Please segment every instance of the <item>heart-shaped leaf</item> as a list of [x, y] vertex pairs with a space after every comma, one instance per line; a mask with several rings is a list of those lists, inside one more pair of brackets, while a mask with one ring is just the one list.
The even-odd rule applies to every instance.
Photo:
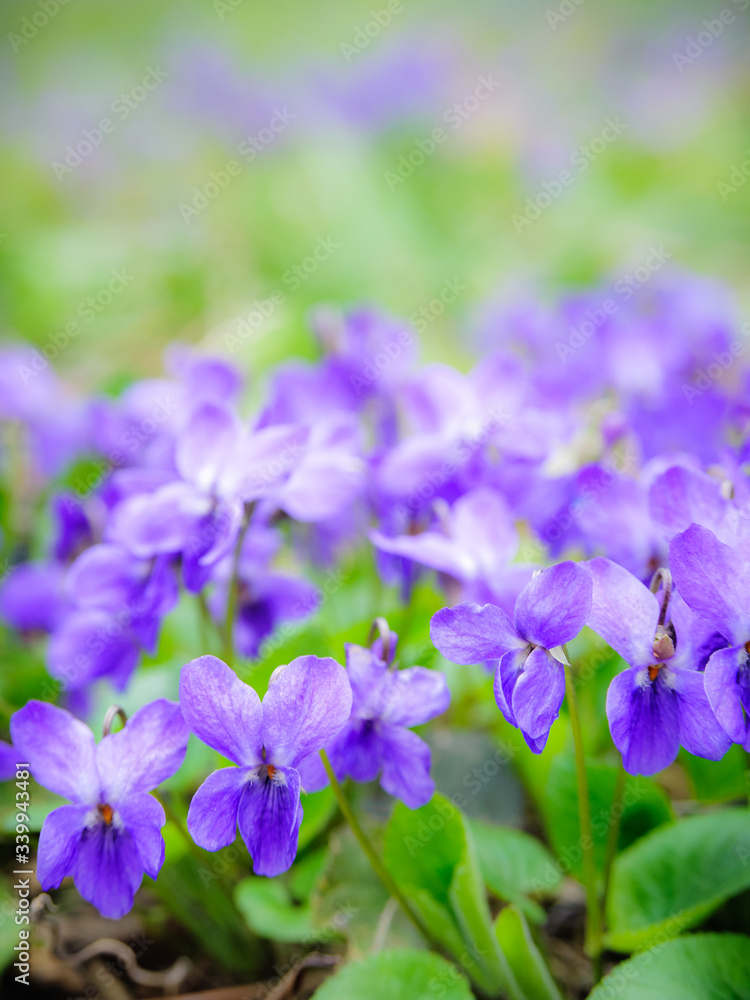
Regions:
[[688, 1000], [750, 1000], [750, 938], [733, 934], [695, 934], [669, 941], [618, 965], [590, 994], [589, 1000], [656, 1000], [671, 998]]

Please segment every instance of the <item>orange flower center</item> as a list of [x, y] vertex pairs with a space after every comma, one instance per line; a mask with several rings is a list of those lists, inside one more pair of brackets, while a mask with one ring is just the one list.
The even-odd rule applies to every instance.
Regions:
[[108, 804], [101, 804], [98, 806], [98, 810], [106, 825], [111, 825], [113, 818], [113, 808]]

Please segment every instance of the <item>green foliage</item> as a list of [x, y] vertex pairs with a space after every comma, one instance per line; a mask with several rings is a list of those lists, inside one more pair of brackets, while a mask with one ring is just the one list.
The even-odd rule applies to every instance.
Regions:
[[559, 990], [551, 976], [544, 959], [532, 936], [524, 915], [520, 908], [512, 905], [504, 908], [499, 914], [495, 924], [495, 931], [498, 940], [526, 1000], [562, 1000]]
[[518, 993], [512, 974], [494, 936], [475, 848], [468, 820], [445, 798], [436, 794], [429, 804], [417, 810], [410, 810], [401, 803], [397, 804], [387, 829], [384, 848], [384, 862], [399, 886], [416, 907], [432, 933], [448, 950], [484, 992], [494, 995], [503, 990], [514, 996]]
[[544, 909], [534, 900], [528, 897], [532, 894], [550, 894], [556, 889], [562, 879], [562, 875], [551, 854], [537, 839], [519, 830], [472, 820], [471, 827], [482, 876], [486, 884], [500, 899], [516, 904], [528, 919], [541, 923], [545, 918]]
[[[560, 870], [580, 878], [582, 870], [581, 838], [578, 814], [575, 762], [572, 754], [562, 753], [555, 757], [550, 764], [546, 785], [539, 804], [551, 844], [558, 857]], [[625, 788], [618, 846], [623, 849], [651, 830], [672, 820], [672, 813], [668, 798], [662, 789], [650, 779], [641, 777], [628, 777]], [[588, 760], [587, 769], [596, 865], [601, 875], [604, 867], [609, 833], [616, 818], [616, 811], [613, 807], [617, 768], [606, 763]]]
[[590, 994], [589, 1000], [611, 1000], [614, 996], [620, 1000], [664, 1000], [668, 998], [689, 1000], [750, 1000], [750, 938], [734, 934], [697, 934], [668, 941], [617, 966]]
[[250, 877], [243, 880], [235, 887], [234, 896], [236, 903], [246, 922], [253, 932], [268, 939], [287, 942], [303, 942], [310, 939], [313, 935], [310, 910], [308, 906], [296, 906], [283, 882], [278, 879], [269, 879], [257, 877]]
[[619, 951], [641, 950], [666, 937], [674, 937], [697, 925], [725, 900], [750, 886], [750, 811], [737, 809], [717, 812], [685, 819], [655, 831], [635, 844], [615, 860], [608, 910], [608, 945]]
[[455, 967], [437, 955], [410, 950], [380, 952], [363, 960], [346, 965], [320, 987], [315, 994], [317, 1000], [401, 1000], [417, 1000], [421, 997], [438, 996], [445, 1000], [471, 1000], [472, 993], [466, 980]]

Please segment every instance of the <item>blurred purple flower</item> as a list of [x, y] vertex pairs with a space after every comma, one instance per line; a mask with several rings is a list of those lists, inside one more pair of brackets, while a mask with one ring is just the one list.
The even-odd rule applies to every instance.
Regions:
[[[445, 678], [440, 672], [417, 666], [399, 670], [392, 667], [397, 637], [391, 632], [388, 662], [383, 659], [383, 648], [380, 641], [371, 649], [351, 644], [346, 645], [347, 675], [353, 691], [352, 716], [339, 734], [326, 748], [332, 768], [340, 779], [349, 777], [358, 782], [370, 782], [380, 774], [380, 783], [384, 790], [414, 809], [426, 804], [432, 796], [435, 786], [430, 774], [431, 758], [430, 747], [409, 729], [425, 723], [448, 710], [451, 695]], [[329, 782], [319, 757], [315, 755], [299, 764], [303, 787], [308, 791], [317, 791]]]

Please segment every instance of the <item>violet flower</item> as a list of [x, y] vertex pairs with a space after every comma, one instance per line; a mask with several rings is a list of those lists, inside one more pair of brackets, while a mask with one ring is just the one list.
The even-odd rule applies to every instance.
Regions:
[[72, 876], [80, 894], [108, 918], [118, 919], [130, 910], [144, 873], [155, 879], [164, 861], [164, 842], [160, 832], [166, 820], [162, 805], [148, 793], [178, 770], [185, 755], [189, 733], [176, 703], [161, 699], [140, 708], [119, 732], [105, 736], [97, 746], [90, 728], [68, 712], [50, 704], [32, 700], [11, 718], [11, 735], [18, 758], [28, 764], [36, 781], [71, 802], [53, 810], [46, 818], [38, 842], [37, 875], [44, 891], [58, 887], [66, 876]]
[[705, 668], [705, 691], [717, 719], [732, 741], [750, 751], [750, 565], [737, 549], [723, 543], [707, 528], [694, 524], [675, 537], [670, 544], [670, 559], [676, 582], [686, 602], [696, 614], [724, 637], [729, 648], [720, 649], [712, 654]]
[[188, 828], [196, 844], [214, 852], [234, 842], [238, 827], [251, 856], [255, 873], [271, 877], [288, 870], [296, 855], [298, 834], [303, 812], [300, 802], [301, 780], [297, 768], [301, 761], [330, 742], [346, 723], [351, 709], [352, 694], [345, 670], [333, 659], [304, 655], [275, 670], [262, 704], [255, 690], [242, 682], [225, 663], [213, 656], [201, 656], [183, 667], [180, 683], [181, 707], [190, 729], [202, 741], [239, 766], [213, 771], [197, 791], [188, 810]]
[[[380, 784], [387, 793], [399, 799], [411, 809], [420, 808], [431, 799], [435, 786], [430, 774], [431, 754], [429, 746], [409, 728], [429, 721], [447, 710], [451, 696], [444, 674], [418, 666], [399, 670], [392, 667], [397, 637], [393, 632], [389, 637], [389, 649], [384, 660], [382, 643], [379, 639], [371, 649], [352, 644], [346, 644], [347, 675], [352, 688], [353, 700], [350, 718], [335, 740], [325, 748], [338, 779], [349, 777], [358, 782], [370, 782], [380, 775]], [[317, 791], [329, 782], [319, 758], [313, 756], [299, 766], [306, 791]]]
[[442, 510], [442, 523], [434, 529], [421, 532], [390, 537], [378, 531], [370, 531], [371, 542], [381, 551], [420, 563], [459, 582], [462, 586], [462, 596], [475, 596], [472, 591], [482, 588], [494, 593], [503, 592], [507, 587], [508, 576], [515, 577], [522, 567], [510, 567], [509, 563], [517, 551], [519, 539], [510, 510], [502, 495], [489, 487], [480, 487], [465, 494], [451, 508]]
[[724, 643], [721, 636], [697, 617], [677, 594], [665, 590], [661, 603], [647, 587], [622, 567], [604, 558], [596, 558], [589, 563], [594, 583], [592, 608], [588, 623], [630, 666], [614, 678], [608, 690], [606, 709], [613, 741], [623, 757], [623, 766], [631, 774], [653, 775], [674, 762], [681, 745], [693, 755], [713, 760], [720, 760], [730, 745], [714, 715], [705, 692], [702, 669], [711, 653]]
[[495, 674], [494, 692], [497, 703], [507, 721], [520, 729], [530, 748], [540, 754], [546, 744], [551, 726], [558, 716], [565, 692], [564, 655], [560, 647], [578, 635], [590, 613], [592, 587], [591, 576], [586, 566], [569, 561], [540, 571], [523, 589], [516, 600], [513, 621], [497, 606], [466, 603], [438, 611], [431, 622], [431, 638], [437, 649], [451, 662], [469, 664], [499, 659]]

